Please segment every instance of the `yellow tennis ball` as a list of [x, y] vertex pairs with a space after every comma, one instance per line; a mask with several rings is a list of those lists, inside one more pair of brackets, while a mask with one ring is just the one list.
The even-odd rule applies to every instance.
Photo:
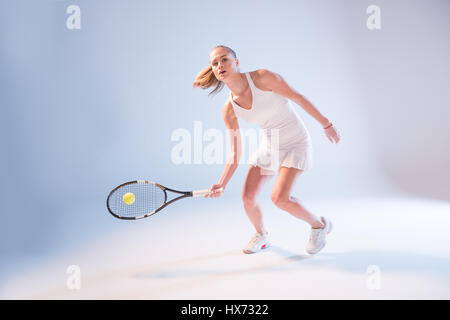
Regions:
[[123, 195], [123, 202], [128, 205], [130, 205], [134, 203], [135, 201], [135, 195], [132, 193], [128, 192]]

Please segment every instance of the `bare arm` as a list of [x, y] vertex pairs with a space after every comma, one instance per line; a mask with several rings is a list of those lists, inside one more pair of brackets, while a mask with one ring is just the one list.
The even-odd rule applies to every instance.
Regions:
[[265, 69], [261, 69], [259, 72], [259, 77], [262, 84], [274, 92], [279, 94], [293, 101], [300, 106], [309, 114], [315, 119], [324, 127], [328, 126], [330, 122], [327, 118], [322, 115], [317, 108], [302, 95], [293, 88], [289, 86], [286, 82], [280, 75]]
[[325, 131], [325, 134], [329, 140], [333, 143], [338, 143], [340, 140], [340, 134], [335, 128], [329, 120], [320, 113], [318, 109], [314, 107], [312, 103], [307, 100], [304, 96], [299, 93], [294, 89], [288, 85], [284, 79], [279, 75], [263, 68], [258, 71], [258, 77], [259, 81], [264, 87], [293, 101], [300, 106], [309, 114], [321, 124]]
[[[220, 178], [218, 183], [211, 186], [211, 191], [221, 188], [225, 189], [229, 181], [238, 167], [240, 158], [242, 153], [241, 136], [237, 117], [234, 112], [233, 108], [228, 98], [222, 110], [223, 119], [225, 123], [227, 130], [228, 136], [230, 143], [230, 149], [222, 176]], [[212, 195], [209, 197], [216, 197], [220, 196], [220, 192]]]

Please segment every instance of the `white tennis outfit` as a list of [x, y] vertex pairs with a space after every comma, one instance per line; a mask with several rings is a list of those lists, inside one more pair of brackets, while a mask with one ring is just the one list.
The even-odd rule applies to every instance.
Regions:
[[264, 91], [257, 88], [254, 84], [249, 73], [245, 73], [251, 90], [253, 103], [250, 109], [243, 108], [234, 102], [231, 91], [229, 95], [236, 115], [248, 122], [256, 124], [260, 126], [263, 132], [263, 139], [257, 150], [249, 159], [248, 164], [261, 167], [266, 174], [275, 174], [280, 166], [287, 167], [292, 167], [306, 171], [312, 168], [312, 142], [308, 130], [288, 99], [278, 94], [271, 91]]

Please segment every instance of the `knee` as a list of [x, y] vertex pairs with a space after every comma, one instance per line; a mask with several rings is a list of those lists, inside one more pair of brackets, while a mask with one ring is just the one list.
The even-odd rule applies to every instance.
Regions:
[[272, 193], [271, 195], [271, 199], [274, 204], [278, 207], [281, 208], [285, 208], [289, 203], [289, 197], [287, 196], [285, 196], [279, 193]]
[[255, 195], [249, 192], [243, 192], [242, 196], [242, 200], [244, 204], [245, 207], [253, 207], [255, 204]]

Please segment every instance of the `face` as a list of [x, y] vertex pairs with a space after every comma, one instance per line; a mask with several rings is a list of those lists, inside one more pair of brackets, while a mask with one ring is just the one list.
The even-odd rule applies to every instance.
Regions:
[[210, 57], [209, 61], [215, 76], [218, 80], [222, 81], [229, 75], [233, 73], [238, 71], [238, 67], [239, 63], [238, 59], [233, 58], [235, 57], [225, 48], [219, 47], [211, 51]]

